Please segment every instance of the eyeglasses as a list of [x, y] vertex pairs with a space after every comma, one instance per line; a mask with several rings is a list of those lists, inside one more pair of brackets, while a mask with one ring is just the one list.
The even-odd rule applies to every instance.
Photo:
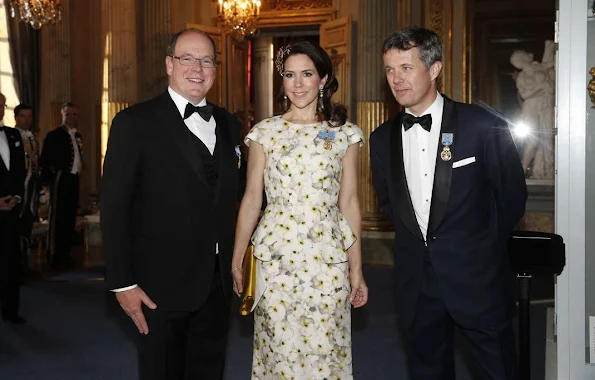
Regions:
[[202, 68], [213, 68], [216, 66], [216, 62], [210, 57], [201, 58], [197, 58], [192, 56], [187, 55], [185, 56], [172, 56], [174, 55], [170, 56], [175, 59], [178, 59], [180, 63], [181, 64], [185, 66], [193, 66], [198, 60], [200, 63]]

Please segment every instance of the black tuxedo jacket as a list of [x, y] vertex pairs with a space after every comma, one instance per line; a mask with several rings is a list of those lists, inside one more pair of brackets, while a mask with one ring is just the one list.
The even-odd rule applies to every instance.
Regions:
[[[10, 152], [10, 171], [6, 166], [3, 160], [0, 157], [0, 197], [11, 195], [17, 195], [23, 198], [25, 174], [25, 156], [23, 144], [21, 138], [20, 132], [14, 128], [6, 127], [4, 128]], [[0, 212], [0, 222], [6, 221], [9, 217], [18, 216], [17, 206], [9, 212]]]
[[[75, 152], [70, 135], [66, 126], [60, 126], [49, 132], [45, 137], [40, 158], [41, 178], [44, 185], [51, 185], [54, 181], [59, 171], [70, 172], [74, 164]], [[79, 149], [81, 164], [83, 159], [82, 140], [82, 135], [76, 131], [75, 136]]]
[[[452, 158], [446, 162], [439, 157], [444, 147], [439, 140], [436, 163], [426, 247], [414, 213], [404, 169], [402, 149], [402, 113], [384, 123], [373, 132], [370, 138], [371, 158], [374, 184], [381, 208], [391, 219], [395, 227], [395, 285], [397, 309], [403, 324], [408, 327], [412, 323], [422, 278], [424, 255], [429, 257], [435, 270], [440, 292], [449, 311], [457, 323], [472, 328], [490, 327], [508, 321], [514, 313], [513, 279], [506, 250], [507, 239], [524, 213], [527, 195], [524, 174], [516, 148], [505, 120], [477, 106], [455, 102], [445, 97], [441, 133], [452, 133], [455, 139], [450, 147]], [[471, 157], [476, 161], [453, 169], [453, 163]]]
[[[219, 167], [216, 188], [212, 188], [204, 172], [200, 156], [183, 120], [168, 92], [158, 97], [123, 110], [113, 119], [105, 161], [100, 200], [102, 239], [106, 265], [106, 279], [109, 289], [121, 288], [137, 283], [159, 307], [165, 310], [179, 310], [190, 311], [198, 309], [206, 300], [214, 273], [215, 260], [219, 260], [226, 296], [231, 297], [231, 259], [237, 209], [239, 172], [235, 147], [239, 145], [239, 120], [226, 111], [215, 106], [213, 116], [216, 121], [216, 135]], [[218, 241], [219, 255], [215, 254]]]

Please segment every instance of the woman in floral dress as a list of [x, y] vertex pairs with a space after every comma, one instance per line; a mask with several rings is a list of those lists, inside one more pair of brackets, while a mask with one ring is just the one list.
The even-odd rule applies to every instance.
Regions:
[[[306, 40], [280, 49], [276, 62], [277, 70], [284, 79], [280, 102], [284, 110], [283, 114], [263, 120], [248, 133], [245, 141], [249, 148], [247, 189], [240, 208], [232, 266], [235, 293], [242, 293], [242, 263], [244, 254], [251, 238], [261, 281], [257, 288], [257, 301], [254, 313], [254, 337], [252, 379], [352, 379], [351, 326], [351, 306], [360, 307], [367, 303], [368, 290], [363, 277], [360, 240], [361, 218], [357, 194], [358, 182], [358, 151], [363, 142], [362, 130], [346, 121], [346, 107], [331, 103], [331, 97], [338, 87], [330, 58], [322, 48]], [[259, 223], [263, 186], [266, 192], [267, 206]]]

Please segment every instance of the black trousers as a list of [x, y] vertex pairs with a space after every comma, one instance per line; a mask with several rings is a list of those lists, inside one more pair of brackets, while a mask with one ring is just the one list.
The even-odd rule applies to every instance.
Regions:
[[420, 295], [415, 310], [415, 318], [412, 325], [404, 330], [404, 335], [409, 348], [408, 357], [409, 372], [411, 380], [455, 380], [454, 349], [454, 329], [457, 325], [465, 337], [470, 343], [472, 355], [482, 380], [518, 380], [518, 370], [516, 354], [516, 348], [512, 320], [489, 329], [472, 329], [464, 328], [456, 323], [451, 317], [444, 303], [435, 279], [435, 273], [429, 258], [426, 258]]
[[156, 310], [143, 309], [149, 328], [149, 334], [140, 336], [138, 349], [139, 357], [139, 380], [219, 380], [223, 378], [227, 340], [229, 312], [229, 303], [223, 292], [220, 273], [215, 273], [207, 301], [200, 309], [193, 312], [160, 310], [158, 306]]
[[0, 308], [3, 317], [8, 318], [18, 315], [20, 303], [20, 280], [22, 268], [21, 267], [21, 255], [19, 245], [18, 229], [17, 225], [18, 221], [18, 210], [14, 209], [9, 212], [1, 212], [0, 219]]
[[48, 245], [50, 261], [55, 264], [59, 264], [68, 263], [71, 259], [70, 255], [73, 237], [79, 198], [79, 178], [78, 174], [72, 174], [64, 172], [60, 172], [57, 176], [50, 190], [50, 203], [51, 201], [49, 220], [49, 240]]

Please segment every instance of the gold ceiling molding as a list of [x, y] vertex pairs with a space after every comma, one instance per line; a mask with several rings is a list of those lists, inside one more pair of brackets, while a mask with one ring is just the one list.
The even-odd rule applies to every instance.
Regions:
[[308, 1], [300, 0], [264, 0], [262, 3], [262, 11], [277, 11], [300, 10], [308, 10], [322, 8], [333, 8], [332, 0], [312, 0]]

